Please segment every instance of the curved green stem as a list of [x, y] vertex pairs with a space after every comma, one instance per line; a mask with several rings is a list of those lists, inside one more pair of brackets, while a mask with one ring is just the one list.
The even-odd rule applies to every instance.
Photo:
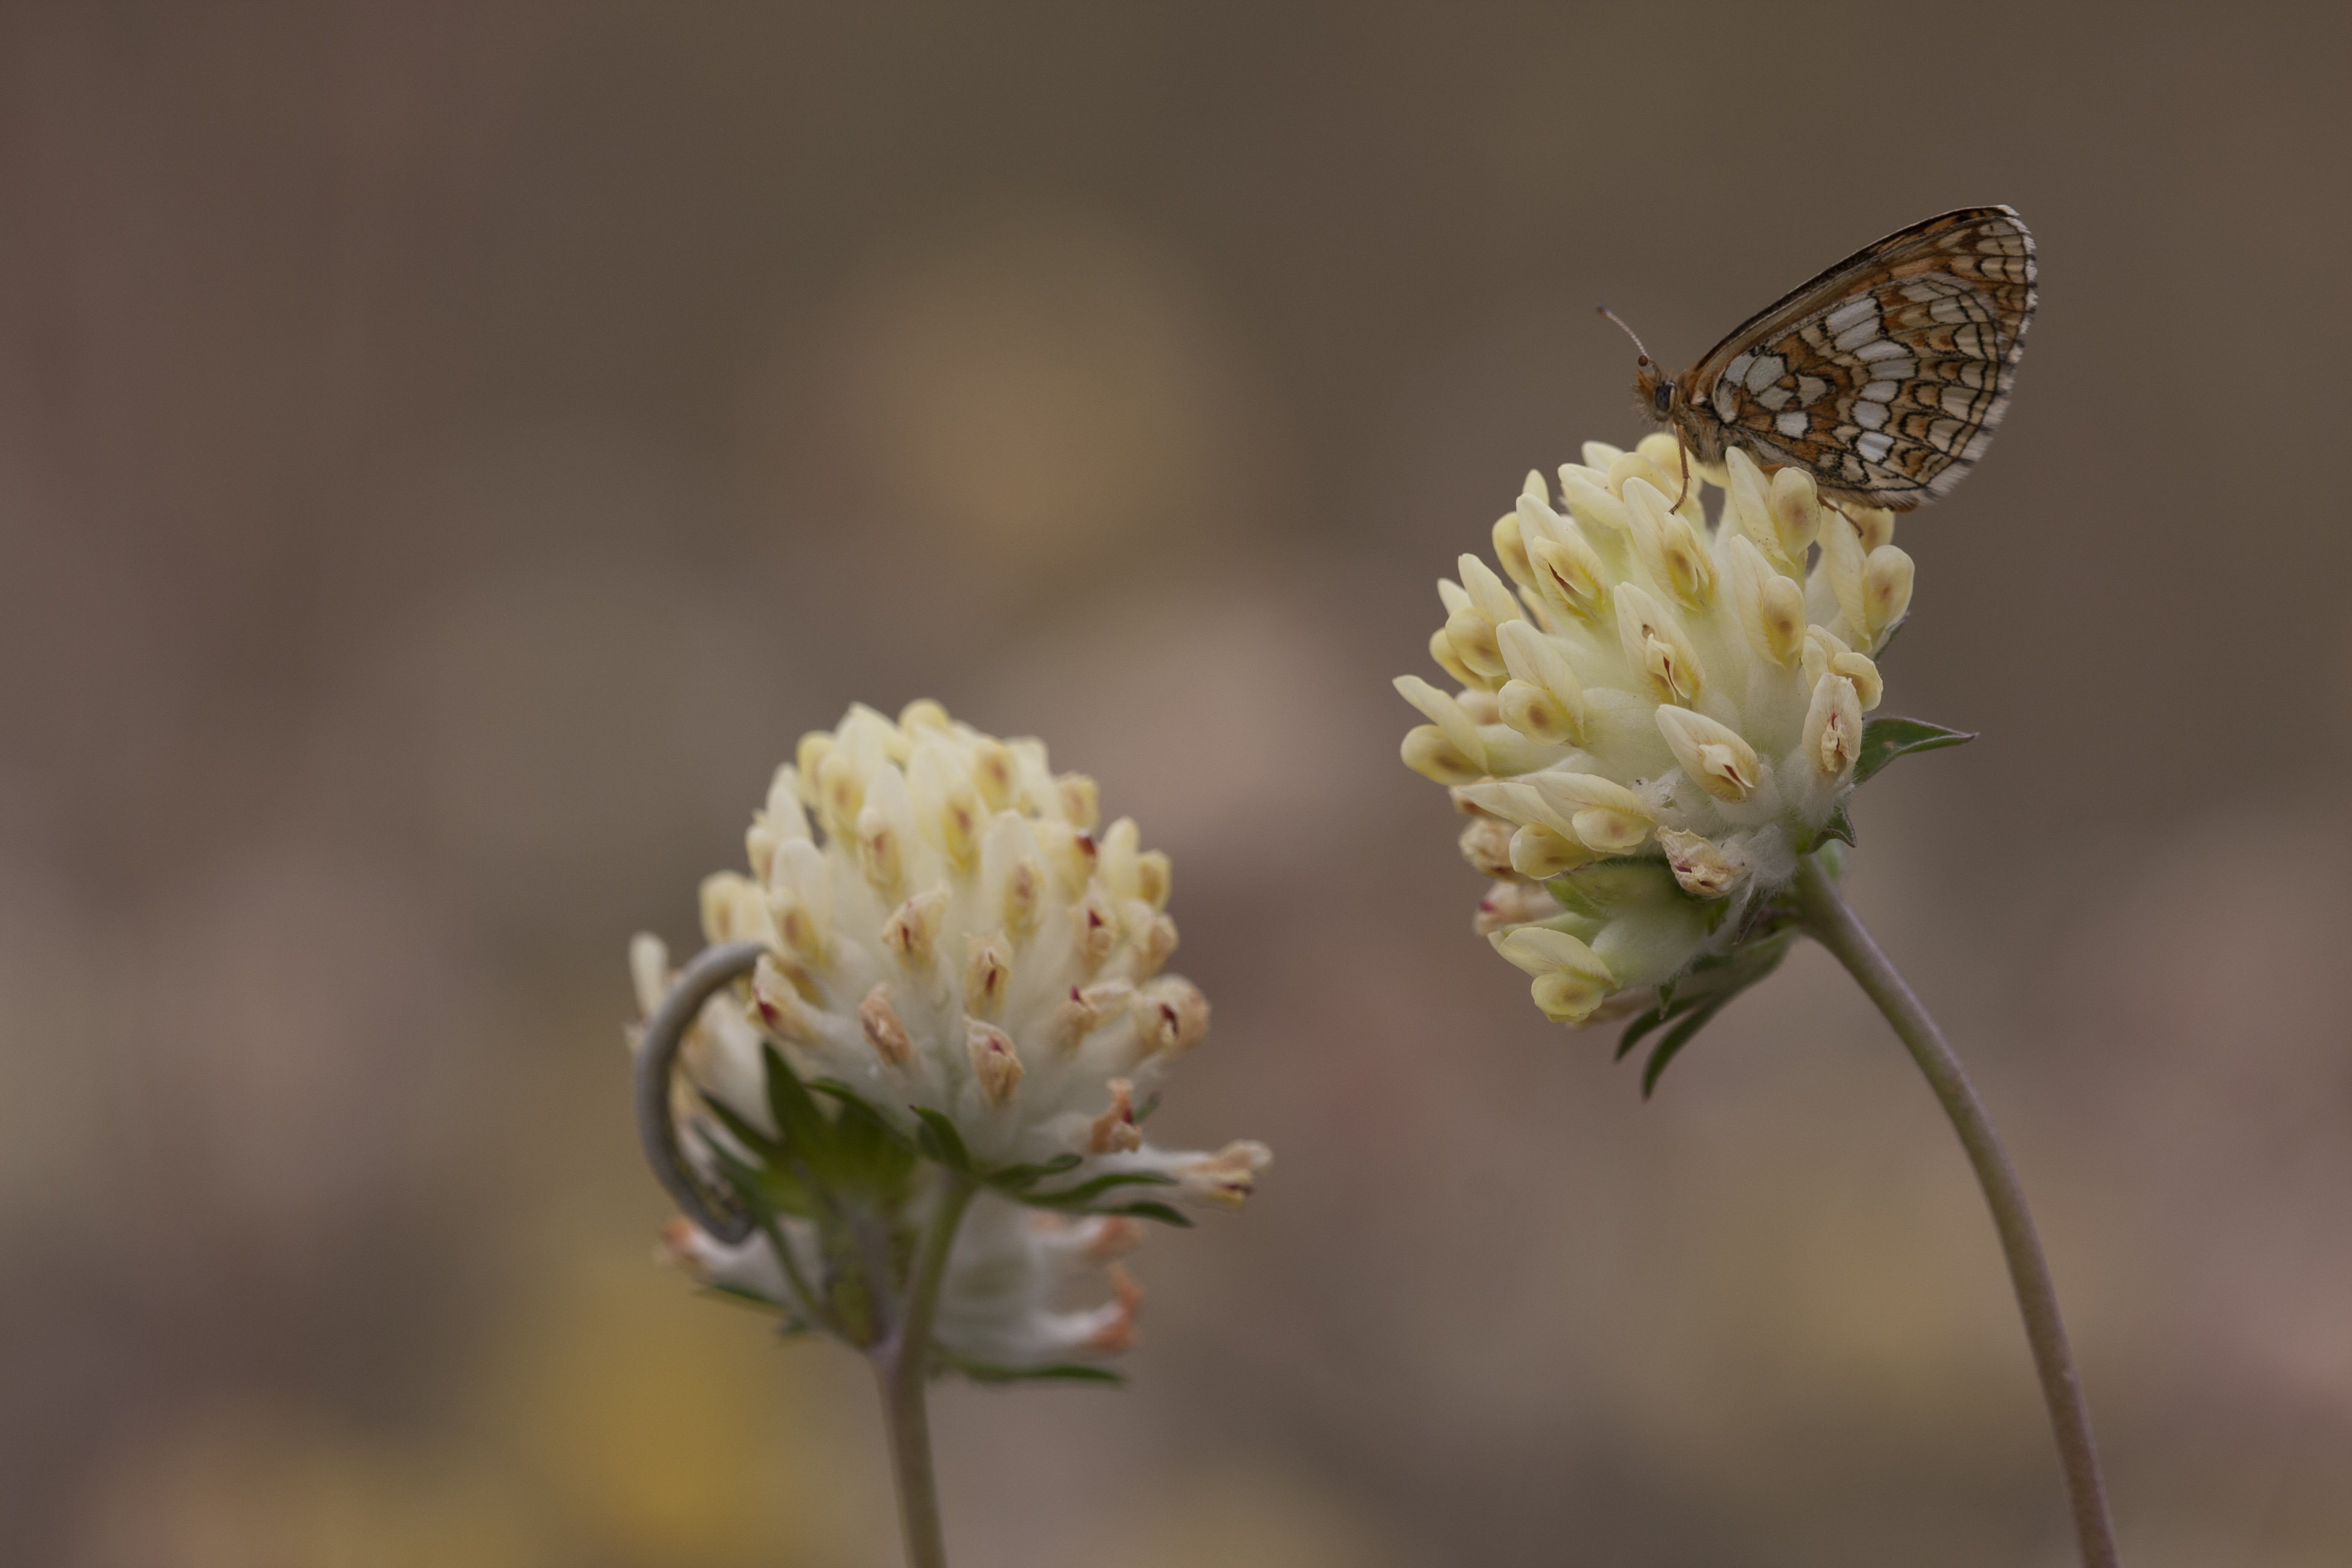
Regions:
[[1853, 913], [1822, 867], [1811, 857], [1801, 862], [1796, 883], [1805, 929], [1843, 965], [1888, 1021], [1920, 1068], [1960, 1139], [1987, 1199], [2003, 1248], [2056, 1439], [2085, 1568], [2116, 1568], [2118, 1556], [2085, 1402], [2062, 1321], [2056, 1293], [2021, 1183], [1982, 1103], [1936, 1023]]
[[882, 1395], [886, 1426], [892, 1452], [908, 1568], [946, 1568], [944, 1542], [928, 1423], [927, 1394], [931, 1332], [944, 1269], [959, 1223], [976, 1189], [970, 1178], [942, 1171], [943, 1189], [920, 1242], [908, 1294], [894, 1332], [870, 1352]]

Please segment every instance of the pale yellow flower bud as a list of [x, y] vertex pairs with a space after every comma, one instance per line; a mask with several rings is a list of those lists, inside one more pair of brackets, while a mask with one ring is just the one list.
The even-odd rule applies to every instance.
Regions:
[[1488, 877], [1500, 878], [1513, 874], [1512, 847], [1515, 835], [1510, 824], [1493, 817], [1478, 816], [1466, 823], [1459, 837], [1458, 846], [1465, 860], [1474, 868]]
[[1705, 543], [1689, 521], [1668, 509], [1668, 498], [1641, 479], [1629, 480], [1624, 498], [1633, 521], [1633, 536], [1641, 559], [1652, 576], [1678, 604], [1692, 611], [1703, 611], [1711, 603], [1715, 588], [1715, 571]]
[[[1491, 536], [1496, 556], [1511, 580], [1524, 588], [1535, 590], [1538, 585], [1527, 549], [1526, 538], [1518, 514], [1515, 511], [1500, 517], [1493, 526]], [[1543, 504], [1539, 498], [1526, 498], [1537, 504]]]
[[1802, 663], [1807, 681], [1816, 683], [1825, 671], [1841, 675], [1853, 682], [1864, 713], [1875, 710], [1883, 697], [1883, 680], [1874, 660], [1865, 655], [1848, 648], [1842, 640], [1823, 628], [1811, 627]]
[[1495, 622], [1475, 606], [1466, 606], [1449, 616], [1444, 631], [1456, 661], [1472, 672], [1475, 679], [1465, 684], [1492, 684], [1503, 678], [1505, 668], [1499, 649]]
[[1686, 705], [1696, 701], [1704, 689], [1704, 679], [1696, 649], [1680, 624], [1664, 605], [1639, 586], [1630, 582], [1619, 584], [1615, 592], [1618, 630], [1625, 658], [1645, 681], [1652, 700]]
[[1536, 924], [1496, 932], [1489, 940], [1500, 954], [1532, 977], [1531, 992], [1538, 1007], [1554, 1021], [1578, 1023], [1593, 1012], [1617, 984], [1608, 967], [1587, 944], [1567, 932]]
[[899, 728], [910, 738], [925, 731], [945, 732], [950, 730], [951, 722], [944, 707], [933, 699], [919, 698], [908, 702], [902, 708], [898, 721]]
[[632, 938], [628, 951], [628, 960], [633, 989], [640, 1014], [648, 1016], [656, 1010], [671, 984], [667, 950], [660, 939], [649, 933], [640, 932]]
[[1475, 610], [1496, 626], [1518, 618], [1521, 613], [1519, 605], [1503, 578], [1476, 555], [1465, 552], [1459, 559], [1458, 564], [1463, 586]]
[[1568, 505], [1576, 520], [1588, 526], [1600, 528], [1621, 537], [1631, 530], [1630, 514], [1610, 483], [1608, 474], [1565, 465], [1560, 471], [1562, 501]]
[[1673, 468], [1657, 465], [1645, 454], [1638, 450], [1621, 456], [1607, 470], [1607, 488], [1610, 493], [1623, 501], [1627, 484], [1639, 479], [1669, 496], [1675, 492], [1676, 482]]
[[1176, 1171], [1181, 1191], [1190, 1202], [1236, 1213], [1254, 1192], [1256, 1182], [1272, 1163], [1272, 1152], [1265, 1144], [1244, 1140], [1231, 1143], [1215, 1154], [1195, 1160]]
[[1867, 622], [1870, 648], [1878, 649], [1889, 633], [1907, 614], [1913, 590], [1915, 565], [1909, 554], [1891, 544], [1882, 544], [1872, 550], [1866, 558], [1863, 574], [1861, 602]]
[[968, 1022], [967, 1048], [972, 1071], [985, 1104], [1003, 1106], [1014, 1096], [1025, 1070], [1012, 1039], [1003, 1029], [977, 1019]]
[[968, 955], [961, 984], [964, 1011], [977, 1017], [993, 1016], [1002, 1006], [1013, 975], [1009, 945], [1001, 933], [985, 937], [967, 935]]
[[1802, 561], [1805, 551], [1821, 531], [1823, 511], [1811, 474], [1793, 465], [1780, 468], [1772, 476], [1768, 503], [1783, 554], [1792, 561]]
[[1091, 832], [1099, 820], [1098, 786], [1095, 779], [1081, 773], [1064, 773], [1054, 782], [1064, 818], [1083, 832]]
[[911, 1062], [913, 1051], [911, 1037], [891, 1002], [887, 982], [877, 982], [868, 992], [858, 1008], [862, 1034], [887, 1065], [899, 1069]]
[[790, 840], [779, 846], [771, 862], [770, 907], [781, 943], [786, 952], [806, 963], [819, 963], [825, 958], [832, 910], [832, 883], [823, 852], [810, 840]]
[[1757, 788], [1761, 777], [1760, 761], [1753, 747], [1734, 730], [1706, 715], [1671, 705], [1661, 705], [1656, 711], [1656, 722], [1685, 773], [1716, 798], [1735, 802], [1746, 799]]
[[1521, 827], [1509, 837], [1508, 868], [1519, 875], [1540, 882], [1592, 860], [1595, 852], [1542, 823], [1533, 823]]
[[910, 973], [928, 970], [936, 952], [936, 939], [946, 915], [948, 902], [945, 889], [934, 888], [908, 898], [885, 921], [880, 935], [881, 943]]
[[[1395, 689], [1433, 723], [1465, 766], [1473, 770], [1473, 777], [1485, 775], [1485, 747], [1477, 723], [1458, 700], [1417, 677], [1404, 675], [1394, 681]], [[1409, 766], [1414, 759], [1407, 757]]]
[[1696, 898], [1711, 899], [1725, 897], [1737, 889], [1748, 876], [1748, 866], [1727, 854], [1721, 847], [1701, 835], [1661, 827], [1656, 836], [1678, 885]]
[[1727, 547], [1732, 594], [1743, 633], [1756, 655], [1783, 668], [1794, 668], [1801, 658], [1808, 627], [1802, 589], [1794, 582], [1773, 570], [1763, 553], [1748, 537], [1734, 535]]
[[900, 888], [902, 867], [902, 837], [891, 814], [879, 806], [869, 805], [860, 811], [856, 819], [856, 841], [860, 871], [876, 892], [887, 899]]
[[1631, 790], [1598, 775], [1547, 771], [1528, 775], [1528, 783], [1547, 808], [1555, 826], [1564, 818], [1575, 840], [1601, 854], [1627, 854], [1647, 839], [1654, 822]]
[[1531, 545], [1531, 562], [1537, 574], [1537, 588], [1545, 604], [1570, 617], [1594, 624], [1605, 607], [1608, 591], [1605, 571], [1597, 553], [1573, 525], [1557, 537], [1548, 536], [1536, 539]]
[[1090, 1123], [1087, 1143], [1087, 1151], [1097, 1153], [1132, 1152], [1142, 1144], [1141, 1131], [1136, 1123], [1131, 1082], [1123, 1079], [1112, 1079], [1107, 1084], [1111, 1099], [1110, 1106]]
[[1846, 514], [1855, 526], [1865, 552], [1873, 552], [1892, 542], [1895, 531], [1896, 514], [1889, 510], [1850, 504], [1844, 508]]
[[1011, 801], [1017, 778], [1017, 765], [1011, 749], [994, 738], [982, 736], [975, 740], [971, 748], [970, 769], [973, 783], [987, 808], [992, 812], [1004, 810]]
[[1800, 752], [1803, 760], [1825, 780], [1839, 784], [1850, 777], [1858, 758], [1863, 731], [1863, 710], [1853, 679], [1826, 670], [1814, 686], [1802, 732]]
[[1486, 776], [1483, 766], [1464, 755], [1452, 737], [1438, 726], [1425, 723], [1407, 732], [1400, 750], [1402, 762], [1414, 772], [1443, 784], [1453, 785], [1469, 783]]
[[978, 849], [978, 837], [990, 816], [961, 760], [946, 742], [928, 735], [915, 746], [908, 769], [907, 787], [916, 823], [924, 838], [959, 866], [969, 866]]
[[1505, 879], [1495, 881], [1474, 914], [1473, 928], [1475, 934], [1487, 937], [1507, 926], [1527, 923], [1559, 913], [1559, 906], [1541, 885], [1523, 880]]
[[1507, 668], [1513, 678], [1499, 695], [1497, 710], [1502, 721], [1530, 739], [1555, 743], [1581, 744], [1589, 720], [1582, 689], [1568, 658], [1552, 638], [1522, 619], [1500, 627], [1500, 643]]
[[766, 896], [758, 885], [738, 873], [723, 872], [706, 878], [700, 887], [701, 922], [707, 940], [715, 942], [750, 942], [772, 945], [777, 936]]
[[1775, 572], [1795, 578], [1802, 574], [1791, 555], [1783, 542], [1771, 506], [1771, 481], [1743, 449], [1730, 447], [1726, 454], [1727, 485], [1726, 514], [1739, 536], [1751, 542]]
[[1465, 688], [1475, 688], [1483, 684], [1485, 679], [1471, 669], [1455, 650], [1447, 628], [1442, 626], [1431, 635], [1429, 650], [1433, 662]]
[[1821, 535], [1822, 564], [1840, 612], [1840, 619], [1853, 640], [1868, 643], [1867, 611], [1864, 605], [1863, 584], [1864, 555], [1857, 531], [1853, 524], [1838, 513], [1830, 512]]

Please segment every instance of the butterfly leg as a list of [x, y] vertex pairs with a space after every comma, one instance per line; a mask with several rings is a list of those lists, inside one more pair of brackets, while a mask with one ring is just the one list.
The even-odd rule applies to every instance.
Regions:
[[1679, 510], [1688, 494], [1689, 485], [1689, 468], [1687, 449], [1684, 431], [1676, 425], [1675, 431], [1680, 475], [1680, 487], [1672, 509]]

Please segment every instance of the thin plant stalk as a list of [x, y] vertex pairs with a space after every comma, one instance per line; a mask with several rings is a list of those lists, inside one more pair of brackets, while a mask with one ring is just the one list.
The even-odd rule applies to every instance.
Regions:
[[1936, 1023], [1853, 911], [1818, 860], [1801, 861], [1796, 882], [1805, 930], [1836, 957], [1885, 1017], [1921, 1070], [1958, 1135], [1986, 1196], [2005, 1255], [2056, 1440], [2085, 1568], [2117, 1568], [2118, 1555], [2085, 1401], [2063, 1326], [2054, 1287], [2020, 1181], [1982, 1102]]
[[947, 1259], [959, 1225], [976, 1187], [966, 1176], [942, 1172], [945, 1185], [921, 1239], [908, 1294], [894, 1331], [870, 1352], [882, 1395], [885, 1424], [891, 1452], [908, 1568], [945, 1568], [947, 1561], [928, 1420], [927, 1395], [931, 1333]]

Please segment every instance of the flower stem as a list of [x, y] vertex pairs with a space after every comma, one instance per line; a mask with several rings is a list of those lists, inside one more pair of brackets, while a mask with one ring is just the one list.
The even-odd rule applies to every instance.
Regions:
[[2021, 1183], [1981, 1101], [1936, 1023], [1867, 931], [1817, 859], [1801, 860], [1796, 882], [1806, 930], [1836, 957], [1883, 1014], [1917, 1064], [1958, 1133], [1984, 1192], [2004, 1251], [2059, 1449], [2085, 1568], [2116, 1568], [2118, 1557], [2089, 1418], [2052, 1279]]
[[891, 1449], [908, 1568], [945, 1568], [946, 1554], [929, 1437], [926, 1400], [931, 1332], [946, 1262], [961, 1219], [976, 1188], [968, 1177], [942, 1172], [943, 1188], [920, 1243], [907, 1298], [894, 1333], [870, 1352], [882, 1395], [886, 1427]]

